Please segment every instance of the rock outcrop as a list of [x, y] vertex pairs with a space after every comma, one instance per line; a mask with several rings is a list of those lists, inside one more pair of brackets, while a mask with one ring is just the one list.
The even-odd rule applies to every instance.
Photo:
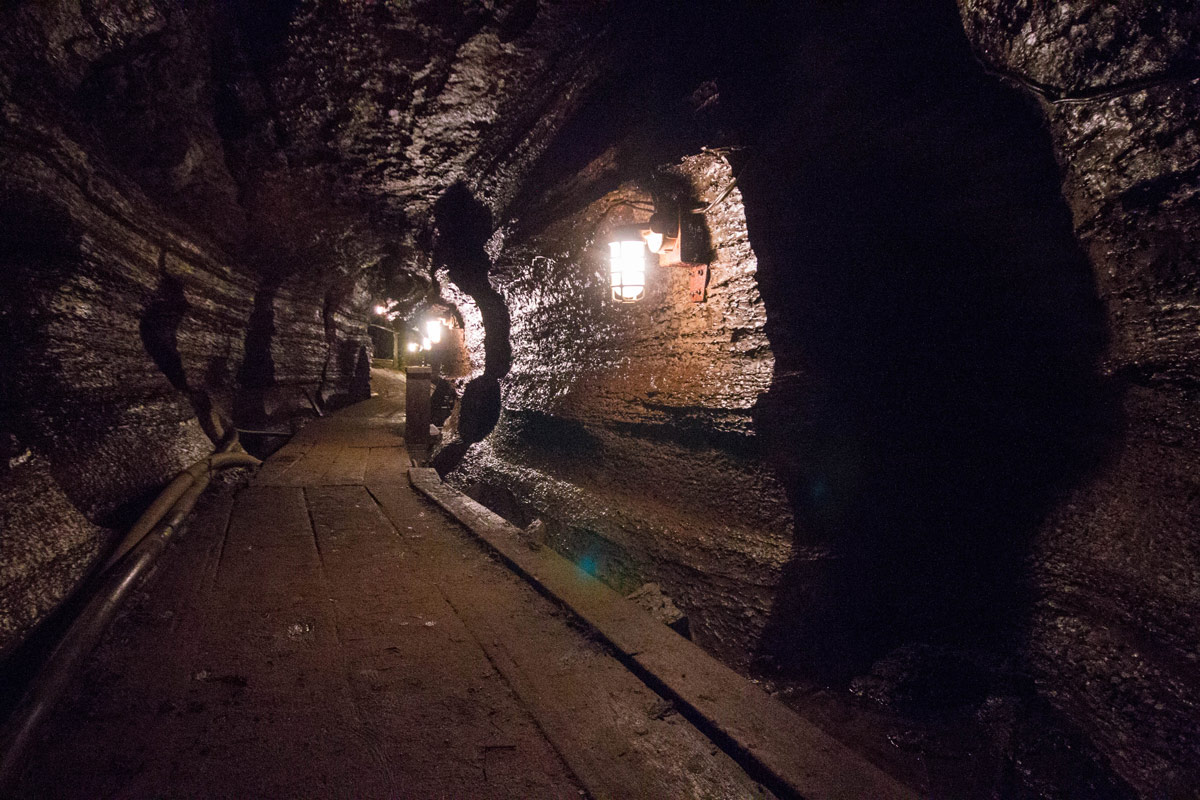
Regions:
[[1200, 661], [1200, 558], [1194, 542], [1200, 526], [1200, 393], [1200, 248], [1194, 235], [1200, 224], [1200, 17], [1192, 3], [1070, 3], [1047, 7], [997, 0], [960, 3], [966, 29], [981, 60], [1012, 84], [1037, 96], [1052, 134], [1077, 235], [1091, 262], [1109, 339], [1099, 369], [1119, 411], [1121, 434], [1096, 476], [1070, 493], [1040, 528], [1033, 561], [1035, 595], [1029, 627], [1029, 654], [1040, 686], [1053, 704], [1081, 724], [1118, 772], [1147, 795], [1186, 796], [1200, 784], [1200, 683], [1196, 666]]
[[[781, 570], [791, 555], [791, 516], [783, 490], [763, 460], [751, 413], [759, 396], [769, 388], [775, 363], [764, 329], [767, 317], [756, 283], [756, 264], [731, 166], [723, 154], [710, 151], [681, 158], [638, 185], [629, 182], [505, 249], [493, 277], [512, 315], [512, 372], [506, 383], [499, 429], [470, 454], [454, 480], [480, 494], [493, 485], [513, 493], [548, 524], [552, 544], [627, 593], [653, 580], [686, 607], [695, 640], [732, 661], [745, 663], [756, 649]], [[690, 257], [711, 267], [705, 303], [690, 300], [688, 269], [652, 266], [647, 275], [646, 300], [625, 306], [611, 302], [606, 235], [617, 223], [646, 220], [653, 197], [708, 210], [684, 216]]]

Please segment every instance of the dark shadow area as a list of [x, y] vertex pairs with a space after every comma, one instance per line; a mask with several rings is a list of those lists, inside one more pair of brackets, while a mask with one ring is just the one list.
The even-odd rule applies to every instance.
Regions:
[[302, 4], [300, 0], [265, 0], [255, 3], [245, 3], [234, 0], [221, 0], [220, 8], [234, 20], [247, 45], [245, 51], [257, 69], [263, 69], [276, 57], [286, 40], [289, 26], [293, 17]]
[[464, 488], [464, 493], [490, 510], [498, 514], [510, 523], [520, 528], [526, 528], [535, 518], [528, 508], [506, 487], [500, 484], [483, 481], [474, 481]]
[[520, 439], [522, 446], [553, 457], [585, 461], [600, 458], [603, 453], [602, 445], [583, 424], [575, 420], [558, 417], [540, 411], [525, 409], [509, 411], [506, 416], [506, 424], [509, 432]]
[[454, 408], [458, 401], [458, 395], [452, 383], [443, 377], [437, 377], [432, 380], [433, 389], [431, 399], [431, 424], [441, 428], [453, 412]]
[[272, 341], [275, 335], [274, 303], [277, 293], [277, 286], [264, 283], [256, 292], [252, 311], [247, 326], [244, 341], [244, 356], [237, 375], [240, 391], [236, 394], [234, 407], [235, 419], [239, 425], [249, 427], [266, 424], [268, 419], [265, 403], [265, 392], [275, 384], [275, 368], [271, 349]]
[[[774, 609], [763, 655], [829, 679], [846, 679], [902, 642], [927, 641], [986, 647], [1011, 642], [1025, 616], [1025, 563], [1030, 536], [1053, 500], [1094, 466], [1114, 428], [1094, 370], [1105, 336], [1088, 262], [1076, 245], [1047, 136], [1032, 106], [985, 76], [973, 60], [953, 5], [859, 3], [852, 9], [790, 14], [789, 23], [745, 32], [768, 42], [781, 63], [742, 64], [728, 83], [732, 111], [743, 130], [755, 131], [750, 152], [737, 167], [777, 366], [773, 385], [756, 407], [756, 424], [795, 507], [798, 550]], [[800, 46], [785, 46], [782, 37], [798, 37]], [[813, 561], [814, 548], [830, 555]]]
[[[1025, 674], [1022, 656], [1031, 601], [1028, 567], [1033, 536], [1056, 501], [1088, 478], [1121, 436], [1121, 420], [1096, 371], [1107, 333], [1090, 266], [1075, 238], [1049, 136], [1036, 105], [986, 75], [972, 56], [954, 3], [860, 1], [746, 13], [714, 3], [695, 4], [677, 23], [694, 50], [676, 54], [678, 85], [691, 85], [700, 70], [715, 76], [703, 121], [713, 144], [734, 144], [729, 156], [744, 203], [776, 366], [771, 386], [753, 409], [758, 442], [784, 485], [795, 516], [795, 554], [784, 570], [756, 660], [765, 674], [870, 694], [864, 687], [881, 687], [875, 703], [933, 724], [934, 739], [997, 754], [996, 773], [978, 759], [963, 767], [962, 796], [1126, 797], [1129, 792], [1107, 773], [1081, 733], [1048, 707]], [[984, 734], [976, 716], [997, 695], [1015, 699], [1014, 723]], [[1056, 788], [1028, 789], [1048, 779]]]
[[500, 380], [509, 372], [512, 356], [509, 338], [510, 316], [503, 296], [492, 287], [488, 279], [491, 261], [484, 248], [494, 229], [490, 211], [460, 182], [449, 187], [434, 205], [433, 214], [437, 233], [433, 248], [433, 264], [447, 268], [451, 280], [475, 301], [480, 311], [484, 328], [485, 361], [483, 374], [470, 381], [464, 389], [460, 403], [457, 439], [449, 443], [434, 455], [431, 464], [444, 476], [460, 463], [470, 445], [482, 440], [495, 426], [499, 418], [501, 402]]
[[35, 402], [48, 387], [35, 384], [36, 371], [31, 373], [29, 359], [37, 343], [44, 335], [45, 315], [36, 311], [67, 277], [80, 258], [80, 233], [66, 210], [39, 196], [0, 185], [0, 431], [15, 433], [25, 440], [33, 434], [22, 422], [27, 415], [23, 407]]
[[[323, 369], [319, 395], [323, 398], [322, 406], [327, 409], [334, 409], [370, 398], [370, 356], [365, 345], [354, 339], [328, 339], [329, 354]], [[346, 378], [331, 378], [331, 376], [346, 376]]]
[[174, 277], [163, 274], [155, 293], [142, 315], [139, 326], [140, 336], [147, 353], [159, 369], [177, 390], [184, 392], [188, 391], [188, 384], [177, 342], [178, 329], [188, 310], [189, 306], [185, 297], [182, 283]]
[[358, 347], [353, 376], [349, 389], [350, 401], [355, 402], [368, 399], [371, 393], [370, 386], [370, 378], [371, 360], [367, 348], [360, 344]]
[[401, 354], [395, 352], [395, 346], [396, 340], [390, 331], [382, 330], [374, 326], [368, 327], [368, 334], [372, 342], [373, 351], [375, 359], [393, 360]]
[[173, 387], [187, 396], [195, 412], [197, 419], [205, 433], [214, 444], [220, 444], [224, 433], [216, 428], [213, 417], [213, 405], [207, 391], [190, 387], [178, 347], [178, 330], [190, 307], [185, 297], [183, 285], [178, 279], [163, 273], [156, 291], [140, 319], [139, 332], [146, 352], [171, 383]]

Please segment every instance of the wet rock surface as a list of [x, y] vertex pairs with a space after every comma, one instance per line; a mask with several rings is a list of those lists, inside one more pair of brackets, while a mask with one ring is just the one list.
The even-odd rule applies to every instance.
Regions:
[[[1199, 637], [1198, 245], [1200, 23], [1190, 3], [857, 2], [758, 9], [706, 1], [678, 6], [571, 0], [477, 2], [24, 2], [0, 10], [0, 652], [6, 651], [71, 590], [158, 485], [240, 428], [280, 424], [308, 407], [306, 392], [333, 406], [365, 395], [372, 348], [364, 326], [373, 301], [389, 296], [406, 311], [452, 304], [470, 362], [453, 366], [459, 396], [440, 465], [454, 481], [522, 526], [540, 519], [542, 539], [627, 593], [654, 582], [687, 614], [695, 640], [733, 664], [762, 671], [789, 700], [871, 750], [917, 754], [932, 797], [1187, 797], [1200, 782]], [[647, 218], [654, 203], [681, 206], [694, 261], [710, 265], [705, 302], [690, 303], [687, 270], [652, 268], [642, 303], [611, 303], [604, 237], [613, 225]]]
[[[36, 456], [2, 473], [6, 573], [0, 650], [7, 649], [63, 598], [157, 486], [241, 427], [261, 428], [310, 410], [306, 394], [334, 406], [367, 395], [371, 353], [364, 321], [374, 294], [416, 303], [433, 283], [422, 245], [433, 226], [428, 210], [446, 187], [464, 175], [485, 202], [502, 206], [609, 56], [606, 3], [331, 3], [291, 0], [250, 5], [216, 0], [184, 5], [144, 0], [111, 4], [88, 1], [75, 4], [12, 3], [0, 13], [0, 256], [4, 270], [0, 317], [3, 339], [4, 434]], [[21, 508], [36, 491], [63, 499], [31, 514]]]
[[[739, 296], [737, 278], [709, 296], [722, 314], [687, 307], [682, 282], [665, 273], [649, 279], [648, 300], [629, 309], [603, 305], [604, 264], [582, 267], [580, 239], [603, 243], [604, 223], [655, 197], [654, 170], [686, 163], [650, 145], [635, 121], [609, 123], [623, 132], [531, 203], [507, 238], [494, 275], [512, 310], [513, 361], [498, 429], [464, 462], [462, 486], [504, 487], [527, 512], [547, 520], [552, 544], [628, 592], [653, 578], [691, 615], [697, 641], [739, 664], [751, 658], [804, 708], [869, 748], [920, 753], [932, 796], [1126, 797], [1188, 791], [1197, 762], [1190, 646], [1197, 583], [1188, 531], [1196, 530], [1192, 458], [1195, 270], [1184, 232], [1194, 226], [1189, 11], [1174, 6], [963, 4], [961, 17], [945, 7], [859, 3], [853, 9], [800, 10], [765, 21], [704, 8], [681, 24], [699, 41], [720, 37], [723, 50], [694, 71], [678, 68], [691, 134], [708, 143], [739, 143], [728, 157], [746, 238], [709, 222], [715, 248], [743, 240], [754, 263], [750, 296]], [[853, 689], [850, 700], [830, 700], [797, 675]], [[642, 185], [629, 184], [628, 163], [640, 161]]]
[[1041, 102], [1064, 174], [1063, 190], [1080, 240], [1090, 256], [1109, 337], [1101, 368], [1123, 421], [1122, 435], [1094, 479], [1071, 493], [1039, 529], [1033, 565], [1035, 592], [1028, 646], [1038, 684], [1054, 706], [1081, 722], [1117, 772], [1144, 793], [1187, 796], [1200, 781], [1200, 684], [1196, 680], [1197, 611], [1200, 607], [1200, 566], [1193, 540], [1200, 523], [1198, 445], [1196, 430], [1200, 307], [1195, 230], [1200, 221], [1200, 139], [1195, 128], [1200, 99], [1197, 11], [1188, 3], [1073, 4], [1039, 10], [1018, 3], [961, 4], [967, 30], [982, 59], [1018, 82], [1055, 87]]
[[781, 567], [790, 555], [790, 516], [782, 490], [760, 457], [750, 410], [769, 385], [774, 362], [763, 329], [767, 319], [755, 281], [756, 261], [748, 240], [737, 188], [689, 223], [703, 234], [701, 257], [711, 258], [706, 303], [689, 300], [687, 269], [651, 267], [645, 302], [622, 306], [611, 303], [605, 234], [614, 225], [649, 215], [629, 204], [647, 205], [654, 191], [670, 188], [704, 208], [730, 189], [734, 176], [725, 155], [705, 151], [669, 165], [646, 188], [625, 184], [505, 251], [497, 262], [494, 279], [511, 313], [512, 370], [504, 382], [503, 413], [498, 429], [470, 453], [453, 479], [461, 485], [504, 486], [548, 525], [550, 543], [627, 593], [655, 581], [686, 610], [695, 641], [733, 661], [745, 661], [756, 645]]

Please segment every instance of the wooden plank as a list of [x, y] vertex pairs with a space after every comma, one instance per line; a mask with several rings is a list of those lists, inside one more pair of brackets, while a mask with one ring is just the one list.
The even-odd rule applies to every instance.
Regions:
[[296, 464], [283, 474], [277, 482], [280, 485], [295, 486], [318, 485], [330, 466], [341, 446], [318, 442], [311, 447]]
[[321, 481], [325, 485], [362, 485], [367, 464], [367, 458], [371, 449], [364, 447], [343, 447], [336, 454]]
[[257, 486], [246, 489], [239, 493], [215, 570], [215, 583], [222, 593], [249, 591], [255, 593], [262, 603], [290, 593], [297, 584], [303, 583], [302, 576], [312, 576], [319, 567], [302, 487]]
[[[328, 589], [328, 602], [337, 617], [340, 646], [339, 658], [382, 762], [395, 765], [403, 787], [387, 793], [347, 794], [356, 797], [538, 798], [577, 799], [582, 794], [558, 754], [462, 623], [438, 588], [445, 575], [415, 561], [408, 549], [420, 534], [403, 539], [363, 487], [325, 486], [305, 490]], [[447, 524], [437, 512], [409, 521], [424, 533], [431, 523]], [[466, 569], [461, 548], [448, 562], [460, 571]], [[418, 503], [410, 487], [402, 490]], [[471, 546], [475, 558], [483, 556]]]
[[917, 800], [919, 795], [736, 673], [549, 548], [530, 550], [516, 528], [489, 510], [442, 482], [433, 469], [412, 469], [410, 483], [483, 540], [513, 568], [576, 614], [629, 660], [653, 676], [660, 689], [684, 711], [733, 743], [737, 755], [781, 794], [813, 800]]
[[255, 476], [255, 483], [259, 485], [271, 485], [281, 483], [286, 472], [301, 460], [306, 452], [312, 447], [312, 443], [293, 439], [270, 456]]
[[371, 447], [366, 465], [365, 480], [368, 485], [391, 485], [398, 484], [407, 485], [407, 473], [410, 466], [410, 458], [404, 447]]
[[[430, 508], [407, 484], [374, 496], [386, 515], [404, 536], [400, 541], [409, 556], [401, 561], [420, 576], [436, 576], [436, 587], [573, 771], [595, 800], [635, 798], [691, 798], [695, 800], [772, 799], [772, 794], [750, 778], [739, 766], [615, 658], [574, 629], [558, 607], [479, 550], [477, 544], [462, 535], [453, 521]], [[417, 588], [412, 579], [406, 580], [406, 592]]]
[[452, 580], [443, 580], [440, 589], [500, 673], [537, 720], [540, 727], [595, 800], [620, 800], [637, 797], [712, 800], [734, 797], [772, 800], [775, 796], [754, 781], [692, 726], [679, 719], [672, 708], [614, 659], [599, 649], [587, 649], [538, 626], [549, 613], [514, 615], [515, 600], [500, 588], [477, 579], [467, 588]]

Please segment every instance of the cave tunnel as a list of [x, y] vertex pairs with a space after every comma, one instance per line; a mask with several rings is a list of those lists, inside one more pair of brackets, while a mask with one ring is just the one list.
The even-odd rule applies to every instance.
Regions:
[[0, 20], [0, 797], [703, 798], [1200, 799], [1200, 13], [1190, 1], [798, 0], [262, 0], [11, 0]]

